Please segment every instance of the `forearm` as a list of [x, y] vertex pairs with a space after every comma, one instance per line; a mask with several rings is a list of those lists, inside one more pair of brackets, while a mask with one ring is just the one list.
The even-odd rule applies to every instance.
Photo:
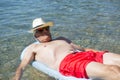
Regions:
[[80, 48], [76, 48], [81, 51], [85, 51], [85, 49], [81, 47], [78, 47]]
[[20, 80], [21, 76], [22, 76], [23, 70], [22, 68], [18, 67], [15, 74], [14, 79], [15, 80]]
[[92, 51], [97, 52], [98, 50], [88, 48], [84, 48], [85, 51]]
[[81, 51], [85, 51], [84, 48], [78, 45], [71, 43], [71, 44], [73, 48]]

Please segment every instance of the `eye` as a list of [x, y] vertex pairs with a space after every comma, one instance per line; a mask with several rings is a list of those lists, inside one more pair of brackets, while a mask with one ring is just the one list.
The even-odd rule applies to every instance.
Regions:
[[44, 29], [40, 29], [40, 30], [37, 31], [39, 32], [43, 32]]
[[49, 27], [44, 28], [48, 31], [49, 29]]
[[41, 29], [37, 30], [34, 32], [39, 33], [43, 32], [43, 29]]

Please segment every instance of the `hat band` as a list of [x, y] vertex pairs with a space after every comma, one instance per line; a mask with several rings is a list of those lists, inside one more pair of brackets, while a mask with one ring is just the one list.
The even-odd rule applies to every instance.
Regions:
[[42, 25], [39, 25], [33, 28], [33, 29], [43, 25], [45, 24], [40, 24]]

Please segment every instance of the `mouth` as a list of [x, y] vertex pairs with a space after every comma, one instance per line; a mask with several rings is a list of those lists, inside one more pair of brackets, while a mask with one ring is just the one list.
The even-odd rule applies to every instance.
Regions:
[[51, 37], [49, 36], [44, 36], [39, 40], [42, 42], [47, 42], [51, 41]]

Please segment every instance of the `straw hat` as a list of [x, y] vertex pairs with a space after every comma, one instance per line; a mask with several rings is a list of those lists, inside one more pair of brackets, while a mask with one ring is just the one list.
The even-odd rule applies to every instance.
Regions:
[[37, 18], [33, 20], [32, 26], [32, 30], [30, 31], [33, 31], [40, 28], [51, 26], [53, 26], [53, 22], [44, 22], [42, 18]]

